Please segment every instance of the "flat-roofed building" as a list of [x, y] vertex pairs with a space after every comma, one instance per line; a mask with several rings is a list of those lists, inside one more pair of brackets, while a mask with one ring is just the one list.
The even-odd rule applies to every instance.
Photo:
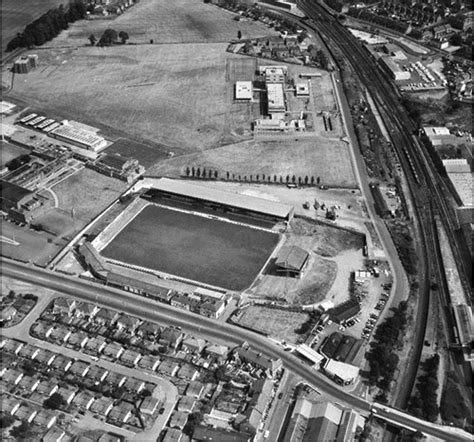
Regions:
[[458, 332], [459, 340], [460, 345], [464, 347], [471, 347], [474, 340], [473, 325], [474, 327], [471, 307], [466, 304], [458, 304], [456, 305], [452, 306]]
[[392, 57], [382, 57], [379, 59], [382, 66], [392, 78], [396, 81], [405, 81], [410, 79], [411, 73], [402, 69], [397, 62], [396, 63]]
[[284, 83], [287, 72], [287, 66], [260, 66], [259, 71], [261, 75], [264, 75], [266, 83]]
[[323, 360], [325, 359], [324, 356], [319, 353], [307, 345], [305, 344], [301, 344], [296, 347], [295, 348], [295, 352], [303, 358], [308, 360], [314, 364], [315, 368], [319, 368]]
[[268, 113], [271, 115], [284, 113], [286, 110], [285, 99], [283, 87], [283, 83], [266, 83], [267, 99]]
[[192, 183], [182, 180], [177, 180], [166, 178], [154, 180], [151, 192], [157, 192], [169, 198], [199, 201], [205, 206], [213, 207], [216, 206], [223, 206], [238, 212], [246, 213], [252, 215], [268, 216], [274, 219], [289, 221], [292, 219], [294, 212], [294, 207], [289, 205], [261, 198], [215, 189], [201, 185]]
[[296, 96], [302, 96], [304, 97], [309, 96], [309, 84], [306, 82], [297, 82], [295, 88]]
[[324, 366], [324, 372], [337, 383], [343, 385], [347, 385], [351, 384], [358, 378], [359, 374], [359, 367], [349, 364], [342, 362], [329, 359]]
[[253, 96], [253, 91], [252, 82], [250, 81], [237, 81], [235, 85], [235, 99], [239, 101], [251, 101]]

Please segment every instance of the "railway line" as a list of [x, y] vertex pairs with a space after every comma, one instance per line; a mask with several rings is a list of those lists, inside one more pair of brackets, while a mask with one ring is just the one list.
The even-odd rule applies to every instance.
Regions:
[[[414, 344], [406, 378], [407, 382], [397, 398], [396, 405], [403, 408], [407, 405], [414, 384], [423, 346], [430, 299], [430, 287], [432, 279], [439, 279], [444, 273], [433, 222], [435, 215], [439, 216], [449, 236], [450, 243], [458, 263], [462, 263], [460, 271], [464, 288], [469, 292], [470, 288], [470, 271], [463, 262], [454, 233], [456, 224], [443, 192], [444, 184], [436, 171], [429, 155], [413, 134], [416, 129], [399, 100], [399, 94], [389, 79], [385, 77], [367, 50], [355, 40], [351, 33], [314, 1], [303, 0], [298, 4], [308, 17], [303, 24], [320, 35], [330, 52], [334, 55], [332, 48], [334, 43], [350, 64], [370, 93], [388, 130], [402, 167], [405, 172], [415, 210], [415, 221], [422, 240], [420, 244], [419, 288], [420, 294], [416, 322]], [[446, 311], [445, 316], [449, 326], [448, 337], [453, 340], [454, 322], [450, 311]], [[443, 298], [449, 299], [449, 293], [445, 285], [439, 284]]]

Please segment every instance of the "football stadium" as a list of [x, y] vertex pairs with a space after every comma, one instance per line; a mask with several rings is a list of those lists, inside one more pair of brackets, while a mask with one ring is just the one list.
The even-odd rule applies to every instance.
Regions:
[[127, 215], [126, 220], [119, 216], [108, 228], [108, 238], [100, 243], [99, 252], [108, 262], [154, 273], [163, 277], [180, 279], [195, 282], [199, 285], [221, 288], [232, 291], [242, 291], [249, 287], [266, 265], [280, 239], [280, 235], [271, 229], [275, 224], [288, 222], [293, 215], [293, 207], [263, 199], [214, 189], [198, 184], [162, 178], [154, 181], [151, 188], [142, 188], [139, 197], [142, 203], [136, 206], [135, 212]]

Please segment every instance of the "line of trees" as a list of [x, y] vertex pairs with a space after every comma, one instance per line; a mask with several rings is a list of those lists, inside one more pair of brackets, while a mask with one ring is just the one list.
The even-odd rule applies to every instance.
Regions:
[[397, 308], [392, 309], [393, 315], [387, 319], [377, 327], [374, 337], [374, 341], [366, 355], [370, 365], [369, 380], [370, 385], [376, 385], [380, 388], [381, 392], [376, 399], [384, 403], [388, 402], [386, 394], [389, 389], [399, 362], [398, 356], [395, 352], [402, 344], [403, 333], [408, 322], [407, 315], [408, 305], [406, 301], [402, 301]]
[[[246, 182], [269, 183], [290, 184], [311, 186], [320, 185], [321, 182], [320, 177], [308, 176], [307, 174], [305, 177], [287, 174], [286, 176], [273, 174], [253, 174], [245, 175], [226, 172], [222, 179], [230, 181], [242, 181]], [[217, 170], [203, 167], [187, 166], [185, 169], [185, 176], [190, 178], [211, 179], [219, 179], [219, 173]]]
[[422, 366], [424, 373], [418, 377], [418, 382], [416, 387], [417, 391], [416, 395], [411, 399], [410, 406], [410, 411], [417, 417], [423, 418], [431, 422], [435, 422], [438, 416], [439, 412], [437, 397], [437, 393], [439, 386], [437, 378], [440, 356], [436, 354], [424, 362]]
[[40, 46], [56, 37], [61, 31], [67, 29], [70, 23], [85, 18], [86, 14], [86, 6], [83, 0], [73, 0], [67, 9], [62, 5], [56, 8], [51, 9], [36, 20], [26, 26], [23, 32], [16, 35], [7, 45], [6, 51], [9, 52], [19, 48], [26, 48], [34, 46]]

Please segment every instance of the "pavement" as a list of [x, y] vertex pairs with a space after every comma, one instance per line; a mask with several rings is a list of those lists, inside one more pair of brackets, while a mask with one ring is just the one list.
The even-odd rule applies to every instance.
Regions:
[[399, 410], [374, 403], [355, 396], [336, 385], [320, 372], [316, 371], [291, 354], [262, 336], [227, 324], [218, 323], [210, 319], [141, 297], [92, 282], [70, 277], [13, 261], [2, 257], [0, 263], [4, 275], [54, 290], [75, 298], [90, 301], [100, 300], [99, 303], [110, 308], [117, 309], [150, 321], [178, 326], [195, 335], [199, 335], [212, 340], [224, 340], [229, 345], [238, 345], [245, 341], [256, 351], [273, 359], [281, 359], [286, 369], [301, 377], [304, 382], [329, 396], [329, 400], [343, 404], [366, 416], [374, 410], [379, 418], [390, 420], [399, 425], [421, 431], [426, 434], [452, 441], [472, 441], [472, 435], [460, 429], [425, 422]]

